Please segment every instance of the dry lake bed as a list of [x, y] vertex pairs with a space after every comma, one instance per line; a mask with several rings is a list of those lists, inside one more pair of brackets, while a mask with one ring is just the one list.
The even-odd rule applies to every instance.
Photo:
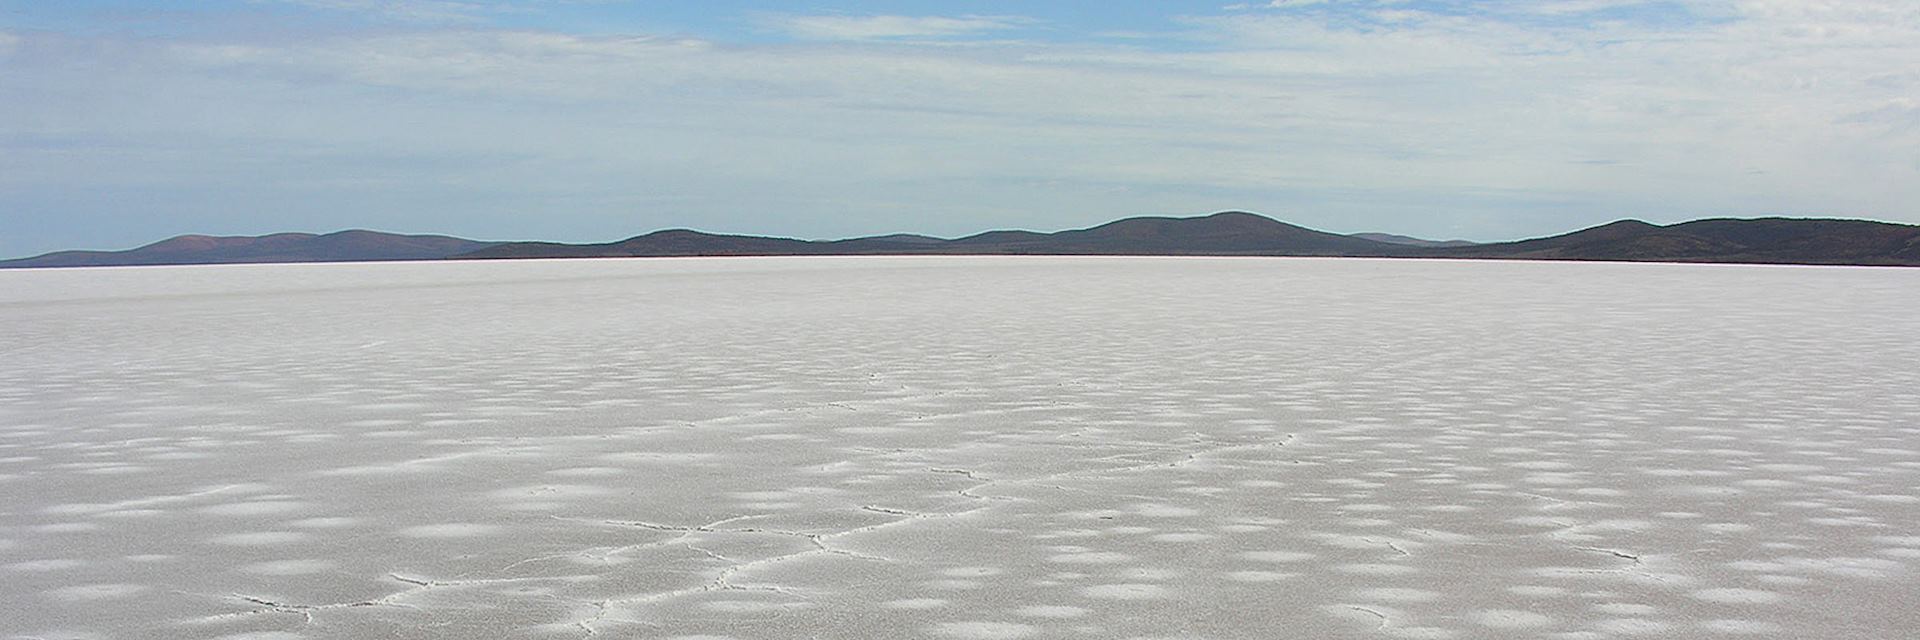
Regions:
[[0, 638], [548, 638], [1789, 638], [1904, 639], [1920, 633], [1920, 269], [1287, 259], [1094, 258], [790, 258], [183, 267], [0, 272]]

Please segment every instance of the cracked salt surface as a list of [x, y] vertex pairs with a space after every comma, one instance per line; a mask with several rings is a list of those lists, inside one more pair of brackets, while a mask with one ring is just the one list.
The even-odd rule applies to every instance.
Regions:
[[1920, 271], [1887, 269], [1276, 259], [972, 258], [822, 258], [188, 267], [0, 272], [0, 637], [23, 638], [1330, 638], [1904, 638], [1920, 630], [1920, 339]]

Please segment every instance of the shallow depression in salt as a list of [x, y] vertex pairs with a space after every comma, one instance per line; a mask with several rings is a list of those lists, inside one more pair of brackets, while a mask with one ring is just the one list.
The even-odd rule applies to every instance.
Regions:
[[0, 637], [67, 638], [1277, 638], [1910, 638], [1920, 618], [1920, 270], [1833, 268], [1283, 259], [1058, 258], [804, 258], [193, 267], [0, 272]]

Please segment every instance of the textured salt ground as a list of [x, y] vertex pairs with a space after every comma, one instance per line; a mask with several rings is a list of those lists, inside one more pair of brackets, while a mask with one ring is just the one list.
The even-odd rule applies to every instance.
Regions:
[[212, 267], [2, 272], [0, 283], [0, 637], [37, 638], [898, 638], [1907, 638], [1920, 628], [1920, 392], [1920, 271], [1875, 269], [1279, 259], [831, 258]]

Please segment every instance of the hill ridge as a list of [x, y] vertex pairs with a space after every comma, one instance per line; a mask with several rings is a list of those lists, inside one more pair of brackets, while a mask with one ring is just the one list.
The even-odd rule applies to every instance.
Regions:
[[402, 260], [642, 257], [859, 255], [1081, 255], [1292, 256], [1798, 264], [1823, 265], [1920, 266], [1920, 226], [1860, 219], [1790, 217], [1706, 218], [1664, 225], [1626, 218], [1557, 235], [1495, 243], [1425, 240], [1379, 233], [1339, 234], [1303, 227], [1252, 212], [1229, 210], [1201, 216], [1135, 216], [1088, 227], [1058, 231], [994, 230], [950, 239], [907, 233], [825, 240], [715, 233], [686, 228], [662, 229], [608, 243], [486, 242], [439, 235], [411, 235], [356, 229], [319, 234], [296, 232], [251, 236], [182, 235], [124, 251], [65, 251], [0, 262], [0, 268]]

